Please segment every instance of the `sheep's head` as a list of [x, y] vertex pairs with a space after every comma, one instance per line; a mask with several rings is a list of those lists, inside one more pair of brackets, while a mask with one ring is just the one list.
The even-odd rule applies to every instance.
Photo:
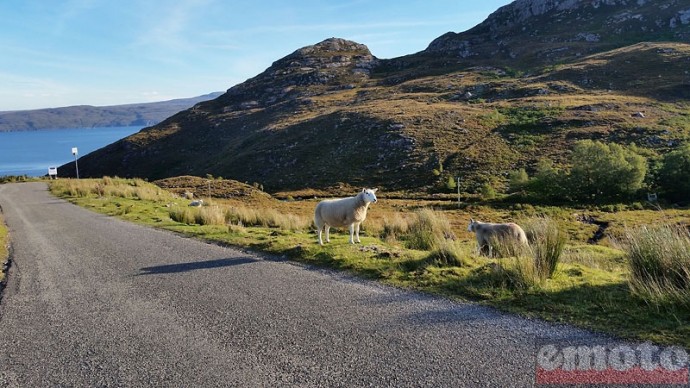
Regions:
[[362, 191], [362, 195], [363, 197], [365, 202], [370, 203], [375, 203], [377, 202], [377, 198], [375, 194], [378, 189], [374, 188], [375, 189], [363, 189]]
[[474, 228], [476, 224], [476, 222], [475, 220], [471, 218], [468, 227], [468, 232], [474, 232]]

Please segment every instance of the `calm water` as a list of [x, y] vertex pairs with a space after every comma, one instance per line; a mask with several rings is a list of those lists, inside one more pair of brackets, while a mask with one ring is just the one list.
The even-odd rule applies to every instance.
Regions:
[[0, 132], [0, 176], [7, 175], [19, 175], [40, 176], [48, 174], [48, 167], [57, 167], [74, 160], [71, 151], [73, 147], [77, 147], [79, 158], [91, 152], [139, 131], [142, 127], [136, 127], [114, 127], [69, 129], [11, 132]]

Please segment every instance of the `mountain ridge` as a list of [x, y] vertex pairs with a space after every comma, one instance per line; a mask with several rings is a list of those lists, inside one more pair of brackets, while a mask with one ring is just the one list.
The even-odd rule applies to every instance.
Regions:
[[[690, 54], [690, 21], [683, 18], [690, 6], [687, 1], [667, 0], [658, 2], [609, 0], [575, 2], [548, 0], [520, 0], [498, 10], [482, 23], [466, 32], [446, 34], [433, 41], [425, 51], [398, 58], [378, 60], [364, 45], [335, 37], [295, 51], [253, 78], [232, 87], [221, 96], [174, 115], [160, 124], [85, 156], [79, 172], [90, 176], [115, 175], [156, 179], [179, 175], [212, 175], [261, 184], [269, 191], [334, 187], [342, 184], [379, 186], [389, 190], [440, 191], [449, 178], [460, 178], [462, 190], [473, 192], [486, 184], [505, 189], [508, 172], [521, 167], [531, 171], [542, 156], [562, 166], [574, 141], [588, 139], [637, 144], [651, 154], [662, 154], [690, 138], [690, 118], [687, 114]], [[527, 7], [532, 11], [524, 22], [515, 10]], [[572, 25], [597, 26], [601, 28], [572, 29]], [[512, 48], [525, 50], [511, 56]], [[650, 32], [648, 22], [659, 28]], [[658, 26], [657, 19], [668, 21]], [[509, 22], [499, 20], [507, 15]]]
[[0, 132], [9, 131], [27, 131], [45, 129], [80, 128], [123, 126], [150, 126], [158, 123], [178, 112], [201, 102], [216, 98], [223, 92], [214, 92], [209, 94], [188, 98], [181, 98], [149, 103], [137, 103], [103, 106], [79, 105], [63, 107], [13, 111], [0, 111]]

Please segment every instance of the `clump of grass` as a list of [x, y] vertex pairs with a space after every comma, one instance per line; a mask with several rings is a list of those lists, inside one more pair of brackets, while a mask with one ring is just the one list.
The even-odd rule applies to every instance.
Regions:
[[408, 226], [408, 230], [404, 237], [408, 248], [422, 250], [433, 250], [441, 247], [446, 240], [456, 239], [451, 229], [449, 221], [441, 214], [431, 209], [422, 209], [415, 212], [415, 218]]
[[496, 268], [496, 274], [501, 286], [508, 289], [518, 291], [522, 291], [537, 287], [543, 283], [536, 266], [530, 256], [514, 256], [509, 262], [499, 264]]
[[194, 213], [195, 223], [201, 225], [225, 225], [226, 223], [225, 211], [217, 206], [203, 206], [195, 209]]
[[[489, 238], [488, 245], [488, 256], [502, 258], [523, 256], [527, 253], [528, 249], [523, 243], [512, 238], [506, 238], [505, 236], [495, 235]], [[480, 247], [480, 251], [486, 252], [486, 247]]]
[[409, 222], [399, 213], [394, 213], [391, 217], [387, 217], [383, 222], [379, 236], [384, 240], [391, 242], [396, 241], [400, 239], [408, 232], [409, 226]]
[[225, 220], [230, 223], [237, 225], [250, 226], [256, 226], [277, 228], [294, 231], [307, 229], [311, 224], [311, 220], [304, 217], [289, 213], [282, 213], [275, 209], [269, 208], [258, 208], [236, 207], [232, 207], [225, 212]]
[[527, 247], [512, 239], [493, 239], [490, 244], [497, 256], [504, 257], [512, 257], [510, 261], [499, 263], [494, 274], [501, 286], [514, 290], [525, 290], [543, 285], [547, 279], [552, 278], [557, 268], [567, 241], [567, 236], [559, 227], [557, 223], [548, 217], [543, 216], [529, 219], [523, 223], [526, 235], [528, 236], [529, 246]]
[[196, 217], [195, 213], [192, 209], [188, 208], [178, 207], [172, 207], [169, 211], [169, 215], [172, 220], [178, 222], [186, 224], [191, 225], [196, 223]]
[[135, 198], [142, 200], [149, 200], [154, 201], [171, 199], [172, 195], [169, 192], [162, 190], [156, 186], [140, 179], [125, 179], [104, 177], [101, 179], [83, 179], [79, 180], [69, 179], [63, 179], [51, 182], [51, 188], [56, 194], [78, 198], [83, 198], [93, 195], [100, 197]]
[[465, 266], [464, 258], [467, 256], [467, 252], [463, 251], [454, 241], [444, 241], [427, 256], [426, 261], [428, 263], [434, 264], [438, 266]]
[[7, 228], [4, 223], [2, 216], [0, 214], [0, 282], [4, 280], [5, 275], [3, 269], [7, 261], [9, 256], [8, 245], [8, 232]]
[[629, 285], [632, 292], [653, 305], [663, 305], [672, 304], [690, 307], [690, 232], [686, 227], [675, 225], [660, 225], [651, 227], [645, 226], [634, 228], [627, 228], [619, 244], [626, 254], [630, 273]]
[[561, 230], [556, 222], [547, 216], [538, 217], [532, 218], [525, 222], [525, 231], [528, 237], [531, 252], [534, 259], [534, 268], [537, 276], [542, 281], [553, 276], [560, 260], [567, 241], [567, 234]]

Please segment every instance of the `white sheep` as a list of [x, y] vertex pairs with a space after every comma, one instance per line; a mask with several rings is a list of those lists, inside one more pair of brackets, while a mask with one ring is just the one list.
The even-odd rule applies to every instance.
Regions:
[[325, 229], [326, 241], [330, 242], [329, 231], [331, 227], [349, 227], [350, 237], [349, 242], [352, 244], [361, 242], [359, 236], [360, 224], [365, 220], [369, 204], [378, 202], [375, 193], [377, 189], [364, 189], [354, 197], [338, 199], [325, 200], [318, 203], [315, 209], [314, 222], [318, 231], [318, 243], [323, 246], [322, 233]]
[[509, 242], [514, 242], [519, 245], [526, 246], [528, 245], [528, 240], [524, 231], [520, 226], [514, 223], [486, 223], [470, 219], [470, 222], [468, 226], [468, 232], [475, 232], [480, 254], [483, 253], [491, 254], [491, 244], [495, 242], [494, 240]]
[[194, 207], [199, 207], [203, 205], [203, 200], [201, 199], [193, 201], [188, 205]]

